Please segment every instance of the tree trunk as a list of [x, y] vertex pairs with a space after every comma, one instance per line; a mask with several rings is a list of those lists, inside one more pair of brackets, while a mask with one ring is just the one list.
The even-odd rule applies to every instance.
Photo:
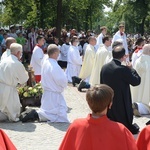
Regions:
[[142, 23], [140, 25], [140, 32], [143, 37], [144, 33], [144, 26], [146, 17], [145, 16], [142, 20]]
[[40, 0], [40, 23], [39, 24], [41, 28], [44, 28], [44, 20], [43, 22], [44, 18], [44, 6], [45, 0], [43, 1], [44, 0]]
[[57, 14], [56, 25], [57, 33], [56, 34], [59, 39], [60, 39], [61, 33], [61, 25], [62, 21], [61, 20], [62, 6], [62, 0], [57, 0]]
[[90, 14], [89, 12], [90, 17], [89, 21], [90, 25], [90, 30], [92, 30], [92, 9], [90, 4]]
[[84, 25], [85, 31], [87, 31], [89, 27], [88, 26], [88, 16], [89, 12], [88, 14], [89, 10], [90, 9], [86, 9], [86, 11], [85, 15], [86, 13], [85, 18], [85, 27]]

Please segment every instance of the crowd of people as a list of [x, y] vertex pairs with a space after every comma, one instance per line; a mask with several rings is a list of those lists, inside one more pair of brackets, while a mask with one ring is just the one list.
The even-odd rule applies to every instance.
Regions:
[[[79, 34], [74, 28], [68, 32], [64, 29], [62, 29], [61, 37], [59, 40], [56, 36], [56, 28], [48, 29], [36, 29], [24, 30], [21, 25], [16, 31], [15, 26], [11, 26], [9, 33], [4, 32], [4, 29], [0, 29], [1, 56], [0, 65], [0, 121], [11, 121], [16, 122], [20, 120], [23, 122], [34, 121], [69, 122], [67, 115], [67, 106], [63, 92], [69, 82], [81, 92], [84, 89], [88, 89], [86, 95], [87, 102], [92, 112], [87, 118], [75, 121], [69, 128], [63, 141], [60, 147], [61, 150], [78, 149], [86, 149], [87, 145], [91, 149], [96, 149], [100, 140], [104, 149], [123, 149], [122, 144], [125, 149], [138, 149], [132, 135], [139, 133], [139, 126], [133, 123], [133, 115], [140, 117], [141, 115], [150, 114], [150, 108], [149, 104], [150, 100], [150, 42], [150, 38], [147, 34], [144, 38], [139, 33], [133, 36], [130, 34], [125, 34], [125, 24], [120, 24], [117, 31], [113, 36], [107, 35], [107, 26], [100, 27], [101, 32], [98, 36], [93, 32], [89, 31], [85, 34], [82, 30]], [[33, 110], [20, 114], [21, 105], [17, 91], [17, 84], [21, 85], [26, 83], [29, 77], [27, 71], [22, 63], [28, 63], [33, 68], [36, 83], [41, 82], [43, 93], [39, 110]], [[138, 139], [137, 144], [141, 146], [141, 141], [145, 139], [144, 130]], [[105, 143], [106, 138], [113, 142], [109, 145]], [[116, 135], [114, 139], [112, 141], [112, 135]], [[102, 132], [107, 130], [107, 134]], [[119, 145], [118, 140], [122, 141]], [[85, 144], [88, 140], [89, 145]], [[150, 121], [145, 124], [150, 124]], [[77, 139], [74, 143], [74, 138]], [[102, 133], [99, 135], [96, 133]]]

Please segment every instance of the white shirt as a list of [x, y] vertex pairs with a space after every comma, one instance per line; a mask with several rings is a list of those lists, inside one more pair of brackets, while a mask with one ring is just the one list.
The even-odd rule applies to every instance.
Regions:
[[116, 32], [116, 33], [113, 37], [112, 41], [112, 45], [115, 41], [122, 41], [123, 45], [123, 46], [125, 49], [125, 53], [128, 54], [129, 54], [128, 49], [127, 40], [126, 35], [124, 32], [122, 36], [120, 33], [120, 31]]
[[102, 33], [98, 35], [100, 36], [97, 37], [97, 41], [96, 45], [100, 46], [100, 44], [103, 44], [102, 40], [104, 36]]
[[61, 47], [60, 50], [60, 55], [59, 60], [66, 61], [67, 61], [68, 49], [69, 51], [70, 45], [64, 43]]
[[68, 80], [68, 82], [72, 82], [72, 77], [74, 76], [78, 76], [80, 72], [82, 61], [82, 57], [80, 56], [78, 46], [75, 46], [71, 45], [68, 52], [68, 59], [67, 63], [68, 61], [66, 72]]
[[35, 46], [33, 51], [30, 64], [33, 68], [35, 76], [36, 75], [41, 75], [41, 63], [44, 56], [43, 50], [38, 46]]
[[82, 63], [82, 59], [81, 59], [79, 51], [78, 46], [75, 46], [71, 45], [68, 52], [68, 62], [72, 64], [79, 65], [83, 64]]
[[102, 33], [98, 35], [100, 36], [97, 37], [97, 42], [95, 46], [96, 50], [98, 50], [98, 48], [99, 48], [101, 44], [103, 44], [102, 40], [104, 36]]

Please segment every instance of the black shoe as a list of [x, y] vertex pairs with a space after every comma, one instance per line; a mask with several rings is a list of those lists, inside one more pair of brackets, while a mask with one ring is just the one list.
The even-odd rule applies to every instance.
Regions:
[[146, 124], [146, 125], [150, 125], [150, 119]]
[[39, 117], [37, 112], [35, 111], [37, 110], [32, 110], [26, 113], [24, 113], [20, 115], [20, 119], [22, 122], [26, 122], [39, 120]]
[[134, 102], [132, 105], [133, 111], [134, 116], [139, 117], [141, 117], [141, 115], [138, 109], [138, 104]]
[[129, 129], [132, 134], [138, 134], [139, 133], [139, 129], [140, 129], [138, 125], [135, 123], [134, 124], [133, 123]]
[[81, 80], [81, 81], [77, 88], [79, 89], [77, 90], [81, 92], [83, 88], [86, 88], [86, 82], [83, 80]]
[[74, 87], [75, 85], [80, 83], [81, 79], [81, 78], [74, 76], [72, 78], [72, 83]]

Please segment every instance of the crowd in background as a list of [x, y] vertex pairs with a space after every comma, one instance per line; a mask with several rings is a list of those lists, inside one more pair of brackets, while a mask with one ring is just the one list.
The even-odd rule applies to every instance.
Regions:
[[[21, 44], [23, 47], [24, 55], [23, 59], [24, 58], [23, 62], [30, 62], [31, 55], [35, 45], [36, 45], [37, 42], [36, 41], [37, 36], [40, 35], [44, 36], [45, 40], [45, 44], [43, 46], [43, 50], [46, 51], [47, 46], [50, 44], [54, 44], [59, 45], [60, 48], [65, 42], [66, 44], [66, 38], [68, 43], [70, 40], [73, 36], [77, 36], [79, 39], [79, 51], [81, 55], [83, 55], [85, 51], [86, 46], [88, 42], [88, 38], [91, 36], [95, 36], [96, 37], [100, 34], [95, 32], [91, 30], [85, 31], [81, 31], [79, 32], [75, 29], [70, 29], [67, 31], [66, 29], [62, 29], [61, 31], [61, 35], [60, 39], [57, 38], [56, 29], [57, 31], [56, 27], [50, 28], [51, 29], [34, 28], [30, 28], [24, 29], [24, 27], [23, 26], [19, 26], [17, 27], [12, 25], [9, 30], [6, 30], [2, 28], [0, 28], [0, 57], [5, 50], [6, 50], [6, 46], [5, 42], [7, 37], [12, 37], [16, 39], [17, 43]], [[144, 43], [149, 43], [150, 41], [150, 34], [149, 36], [146, 32], [142, 37], [140, 33], [137, 33], [133, 34], [127, 33], [127, 41], [128, 45], [129, 53], [133, 53], [135, 45], [137, 39], [141, 38], [146, 42]], [[114, 35], [110, 36], [111, 37]]]

